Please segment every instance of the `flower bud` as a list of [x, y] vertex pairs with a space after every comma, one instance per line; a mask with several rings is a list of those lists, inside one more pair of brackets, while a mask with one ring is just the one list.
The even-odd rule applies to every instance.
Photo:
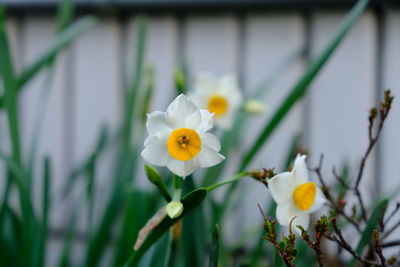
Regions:
[[257, 100], [251, 99], [245, 102], [243, 106], [244, 111], [252, 115], [259, 115], [264, 113], [268, 110], [268, 106], [266, 105], [262, 102]]
[[168, 203], [166, 207], [166, 211], [168, 215], [171, 219], [174, 219], [178, 217], [182, 214], [184, 208], [182, 203], [178, 201], [172, 201]]

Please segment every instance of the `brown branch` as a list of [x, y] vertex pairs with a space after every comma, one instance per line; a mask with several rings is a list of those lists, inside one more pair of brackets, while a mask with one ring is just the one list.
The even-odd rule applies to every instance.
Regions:
[[362, 218], [365, 222], [367, 221], [366, 210], [362, 198], [359, 187], [363, 174], [366, 162], [381, 133], [385, 121], [391, 108], [391, 105], [393, 98], [390, 94], [390, 90], [386, 90], [384, 94], [384, 101], [380, 105], [379, 109], [379, 113], [380, 117], [375, 136], [373, 134], [374, 122], [378, 114], [377, 108], [372, 108], [370, 112], [369, 121], [368, 133], [369, 139], [369, 144], [367, 149], [361, 161], [359, 170], [354, 188], [361, 210]]
[[325, 236], [328, 240], [334, 241], [341, 247], [347, 251], [355, 258], [362, 263], [369, 265], [379, 265], [380, 263], [376, 261], [372, 261], [370, 260], [364, 259], [355, 252], [352, 248], [345, 240], [340, 229], [337, 227], [336, 218], [332, 218], [331, 220], [334, 231], [336, 234], [336, 236], [326, 235]]
[[348, 190], [354, 190], [354, 188], [346, 184], [344, 180], [341, 176], [337, 174], [336, 169], [334, 166], [332, 169], [332, 172], [334, 176], [343, 187]]
[[385, 243], [381, 244], [381, 247], [384, 248], [398, 246], [400, 246], [400, 240], [394, 240], [396, 241], [392, 241]]
[[342, 206], [337, 204], [336, 202], [330, 193], [327, 187], [321, 172], [323, 160], [323, 155], [321, 154], [318, 166], [311, 170], [315, 172], [323, 188], [323, 192], [325, 196], [330, 203], [331, 208], [333, 208], [337, 213], [338, 214], [342, 216], [350, 223], [354, 226], [357, 231], [357, 232], [361, 234], [362, 232], [359, 225], [358, 224], [355, 220], [346, 214]]
[[390, 234], [400, 226], [400, 221], [398, 222], [391, 228], [387, 231], [384, 232], [382, 236], [382, 240], [386, 239]]
[[373, 235], [374, 239], [375, 251], [378, 255], [380, 260], [383, 267], [386, 267], [386, 261], [384, 255], [383, 257], [382, 248], [380, 242], [380, 235], [378, 231], [376, 230], [374, 230]]
[[385, 225], [392, 219], [395, 214], [399, 209], [400, 207], [400, 203], [398, 202], [397, 201], [395, 209], [393, 210], [389, 216], [388, 216], [384, 222], [384, 226]]

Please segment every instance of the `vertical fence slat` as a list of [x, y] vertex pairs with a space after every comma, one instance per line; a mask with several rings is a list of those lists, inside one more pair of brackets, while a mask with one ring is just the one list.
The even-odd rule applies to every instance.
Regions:
[[[65, 55], [60, 55], [53, 66], [54, 69], [52, 81], [50, 85], [47, 105], [44, 112], [40, 119], [43, 121], [37, 146], [37, 152], [35, 157], [34, 188], [35, 203], [38, 204], [41, 200], [43, 169], [43, 161], [45, 156], [49, 156], [52, 164], [51, 190], [52, 196], [57, 196], [65, 177], [63, 144], [65, 139], [66, 125], [64, 119], [64, 108], [65, 80], [66, 64]], [[21, 118], [21, 134], [22, 148], [24, 152], [23, 157], [25, 164], [28, 164], [30, 151], [37, 122], [37, 111], [42, 108], [43, 103], [42, 94], [48, 74], [47, 70], [44, 70], [30, 82], [21, 94], [20, 102]], [[53, 40], [55, 31], [54, 17], [27, 17], [24, 22], [23, 31], [23, 41], [21, 54], [23, 55], [22, 63], [25, 67], [32, 63], [44, 49]], [[59, 227], [62, 222], [64, 212], [53, 207], [51, 210], [51, 216], [50, 225], [53, 227]], [[49, 256], [48, 261], [53, 263], [56, 259], [57, 251], [56, 246], [51, 245], [51, 253], [46, 254]], [[52, 199], [57, 202], [58, 197]], [[38, 210], [41, 215], [41, 206]]]
[[192, 15], [187, 18], [184, 33], [185, 37], [184, 44], [184, 55], [188, 62], [190, 72], [193, 78], [199, 71], [206, 71], [214, 73], [216, 75], [222, 75], [229, 72], [234, 72], [237, 70], [238, 34], [238, 23], [234, 16], [229, 15], [219, 16], [206, 16]]
[[[308, 138], [312, 155], [310, 159], [311, 167], [315, 167], [318, 163], [320, 154], [324, 154], [324, 162], [323, 171], [327, 179], [333, 177], [331, 170], [334, 165], [338, 171], [345, 161], [349, 161], [351, 168], [351, 174], [354, 180], [359, 168], [360, 161], [368, 146], [368, 110], [375, 105], [375, 75], [376, 53], [376, 22], [372, 13], [368, 12], [361, 17], [312, 85], [312, 89], [309, 94], [310, 100], [309, 118], [311, 127], [309, 131]], [[312, 21], [312, 45], [313, 55], [317, 54], [329, 40], [345, 15], [341, 12], [323, 12], [315, 15]], [[365, 195], [364, 199], [368, 204], [373, 198], [373, 184], [375, 158], [373, 154], [368, 161], [364, 172], [365, 176], [361, 186]], [[329, 181], [334, 183], [334, 178]]]
[[[174, 69], [178, 63], [178, 50], [177, 50], [179, 39], [177, 19], [172, 16], [166, 16], [150, 16], [147, 20], [147, 25], [144, 60], [144, 69], [142, 78], [141, 89], [146, 85], [146, 69], [150, 66], [154, 67], [155, 73], [155, 82], [150, 105], [148, 112], [159, 110], [165, 110], [175, 96], [176, 92], [174, 81]], [[136, 59], [137, 37], [138, 32], [137, 17], [132, 17], [127, 24], [128, 38], [126, 39], [125, 54], [128, 61], [128, 81], [132, 81], [133, 77], [130, 73], [133, 73], [134, 64]], [[136, 185], [140, 187], [152, 187], [147, 180], [144, 170], [144, 159], [139, 155], [137, 166]], [[146, 131], [145, 136], [148, 136]]]
[[384, 50], [384, 63], [383, 70], [384, 80], [383, 89], [390, 88], [395, 98], [392, 109], [382, 133], [381, 150], [381, 178], [383, 182], [382, 190], [387, 193], [394, 191], [395, 187], [400, 185], [399, 181], [400, 175], [400, 159], [397, 152], [400, 151], [400, 122], [400, 67], [400, 34], [398, 30], [398, 26], [400, 23], [400, 11], [391, 11], [387, 17], [386, 40]]
[[[245, 75], [245, 88], [247, 94], [260, 85], [290, 55], [301, 49], [304, 44], [305, 25], [300, 14], [296, 13], [285, 13], [277, 15], [268, 14], [264, 15], [248, 15], [245, 24]], [[271, 168], [275, 167], [277, 171], [281, 171], [293, 137], [302, 132], [302, 104], [297, 104], [284, 121], [277, 129], [255, 158], [249, 169]], [[249, 147], [284, 99], [301, 72], [303, 65], [299, 59], [289, 67], [267, 91], [260, 100], [269, 106], [268, 113], [250, 119], [243, 133], [242, 140], [243, 147]], [[241, 222], [245, 224], [251, 222], [258, 223], [253, 218], [260, 218], [257, 203], [263, 206], [266, 211], [269, 192], [257, 182], [253, 182], [246, 187], [246, 198], [242, 218], [249, 218], [249, 222]]]
[[[74, 167], [80, 166], [93, 150], [99, 137], [102, 126], [107, 125], [110, 139], [118, 130], [116, 126], [120, 125], [122, 110], [122, 91], [120, 55], [121, 43], [119, 24], [115, 20], [103, 19], [100, 23], [82, 36], [75, 44], [73, 48], [72, 70], [73, 84], [72, 121], [73, 125], [72, 129], [73, 155], [72, 160]], [[111, 175], [113, 171], [112, 164], [113, 158], [108, 149], [107, 153], [100, 157], [96, 163], [95, 194], [93, 216], [92, 222], [98, 222], [102, 215], [110, 193], [110, 185], [115, 178]], [[88, 221], [87, 207], [79, 213], [84, 215], [79, 218], [78, 228], [86, 232]], [[84, 196], [88, 179], [84, 179], [79, 188], [79, 196], [78, 201], [85, 200]], [[80, 259], [85, 251], [80, 246], [74, 246], [75, 259]], [[94, 224], [92, 229], [97, 229], [98, 224]]]

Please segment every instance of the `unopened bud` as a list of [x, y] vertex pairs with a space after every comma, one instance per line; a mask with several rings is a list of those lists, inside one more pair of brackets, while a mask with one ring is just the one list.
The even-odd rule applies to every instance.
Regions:
[[257, 100], [251, 99], [245, 102], [243, 106], [244, 111], [252, 115], [258, 115], [263, 114], [268, 110], [268, 106], [266, 105], [262, 102]]
[[167, 204], [166, 209], [167, 215], [172, 219], [174, 219], [178, 217], [182, 214], [184, 208], [182, 203], [178, 201], [172, 201]]

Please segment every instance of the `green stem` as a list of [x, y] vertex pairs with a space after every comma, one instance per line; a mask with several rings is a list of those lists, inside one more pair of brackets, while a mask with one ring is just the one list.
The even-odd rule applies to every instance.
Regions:
[[172, 201], [176, 201], [180, 202], [181, 194], [182, 190], [180, 186], [180, 180], [181, 178], [175, 175], [174, 176], [174, 193]]
[[206, 188], [208, 193], [215, 189], [226, 184], [232, 183], [237, 181], [243, 178], [248, 177], [248, 172], [240, 172], [229, 178], [220, 182], [210, 186]]

